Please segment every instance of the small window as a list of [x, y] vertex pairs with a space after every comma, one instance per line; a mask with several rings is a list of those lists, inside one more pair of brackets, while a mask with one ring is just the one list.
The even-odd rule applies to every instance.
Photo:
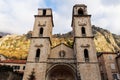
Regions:
[[86, 36], [86, 32], [84, 27], [81, 28], [82, 36]]
[[60, 51], [59, 54], [60, 57], [65, 57], [65, 51]]
[[89, 62], [89, 57], [88, 50], [86, 48], [84, 51], [84, 57], [86, 62]]
[[25, 66], [23, 66], [23, 70], [25, 70]]
[[20, 66], [13, 66], [13, 69], [18, 70], [20, 69]]
[[47, 15], [46, 14], [46, 9], [43, 9], [43, 16]]
[[78, 15], [83, 15], [83, 11], [80, 7], [80, 9], [78, 9]]
[[40, 36], [43, 36], [43, 27], [42, 29], [41, 27], [39, 32]]
[[20, 68], [20, 66], [17, 66], [18, 71]]
[[40, 53], [40, 49], [38, 49], [36, 50], [36, 54], [35, 61], [39, 62], [37, 61], [39, 61]]
[[109, 56], [109, 60], [112, 60], [112, 56]]
[[113, 75], [112, 75], [114, 80], [119, 80], [119, 74], [117, 73], [113, 73]]
[[111, 69], [115, 69], [115, 64], [113, 63], [109, 64], [111, 65]]
[[40, 55], [40, 49], [37, 49], [36, 52], [36, 57], [39, 57]]

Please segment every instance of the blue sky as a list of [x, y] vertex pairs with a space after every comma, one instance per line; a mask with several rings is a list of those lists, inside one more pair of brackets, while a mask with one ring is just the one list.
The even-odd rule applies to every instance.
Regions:
[[33, 29], [34, 19], [34, 15], [38, 13], [37, 12], [38, 8], [52, 8], [53, 12], [54, 24], [53, 33], [65, 33], [72, 30], [71, 26], [72, 14], [72, 7], [76, 4], [86, 4], [88, 8], [88, 13], [92, 15], [91, 19], [92, 23], [92, 25], [95, 25], [108, 30], [112, 32], [120, 35], [120, 0], [0, 0], [0, 32], [8, 32], [18, 34], [22, 34], [26, 33], [31, 30]]

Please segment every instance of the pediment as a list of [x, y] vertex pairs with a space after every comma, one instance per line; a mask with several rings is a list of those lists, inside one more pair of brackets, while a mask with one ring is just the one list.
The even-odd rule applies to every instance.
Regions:
[[73, 49], [66, 45], [67, 44], [62, 43], [60, 44], [56, 45], [58, 46], [53, 47], [49, 56], [49, 58], [73, 58]]

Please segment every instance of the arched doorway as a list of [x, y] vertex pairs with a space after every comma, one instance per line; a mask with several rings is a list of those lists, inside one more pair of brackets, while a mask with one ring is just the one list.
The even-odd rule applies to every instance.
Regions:
[[47, 78], [46, 80], [76, 80], [76, 78], [75, 71], [70, 67], [66, 65], [57, 65], [53, 67], [48, 71], [47, 75], [46, 79]]

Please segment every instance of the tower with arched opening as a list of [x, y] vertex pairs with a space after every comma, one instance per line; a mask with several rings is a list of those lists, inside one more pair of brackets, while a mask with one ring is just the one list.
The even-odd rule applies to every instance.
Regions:
[[101, 80], [100, 76], [99, 65], [98, 67], [98, 62], [96, 54], [95, 45], [93, 39], [94, 37], [92, 32], [91, 21], [90, 19], [91, 17], [92, 16], [87, 13], [87, 6], [83, 4], [79, 5], [80, 4], [76, 5], [73, 8], [72, 26], [74, 34], [74, 52], [76, 57], [76, 61], [77, 77], [78, 80]]

